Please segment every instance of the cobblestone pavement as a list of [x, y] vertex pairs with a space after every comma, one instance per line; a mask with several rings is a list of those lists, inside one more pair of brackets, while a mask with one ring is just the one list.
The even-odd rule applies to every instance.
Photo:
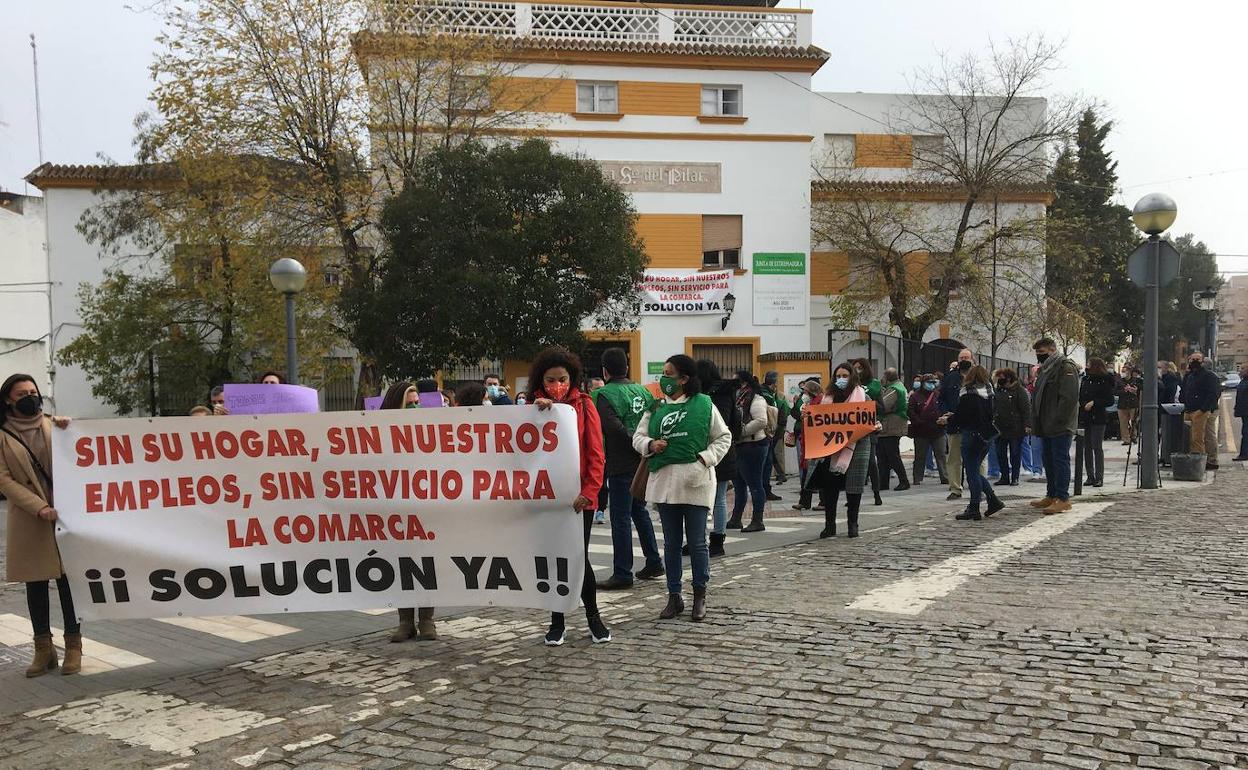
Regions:
[[109, 687], [79, 700], [21, 709], [3, 708], [18, 672], [8, 668], [1, 691], [0, 768], [677, 767], [987, 768], [1248, 767], [1248, 473], [1238, 467], [1221, 472], [1212, 485], [1080, 502], [1072, 513], [1042, 518], [1020, 504], [981, 524], [955, 522], [946, 506], [863, 535], [743, 553], [715, 562], [708, 621], [658, 621], [662, 586], [609, 596], [604, 612], [617, 637], [611, 645], [590, 645], [582, 621], [570, 615], [569, 644], [553, 649], [540, 645], [545, 618], [536, 612], [487, 610], [440, 622], [441, 640], [393, 645], [377, 631], [136, 684], [114, 671]]

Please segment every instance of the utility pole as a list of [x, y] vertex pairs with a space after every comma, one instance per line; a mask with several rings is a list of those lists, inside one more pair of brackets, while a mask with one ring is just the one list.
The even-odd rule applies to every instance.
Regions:
[[35, 35], [31, 32], [30, 37], [30, 44], [32, 51], [32, 59], [34, 83], [35, 109], [38, 155], [38, 165], [44, 164], [44, 153], [41, 114], [41, 106], [38, 71], [37, 48]]

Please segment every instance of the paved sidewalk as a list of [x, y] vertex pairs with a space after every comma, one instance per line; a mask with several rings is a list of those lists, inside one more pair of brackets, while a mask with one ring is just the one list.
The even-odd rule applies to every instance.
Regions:
[[141, 684], [120, 680], [89, 698], [0, 716], [0, 768], [293, 767], [796, 767], [925, 768], [958, 767], [1242, 767], [1248, 765], [1248, 521], [1242, 516], [1248, 473], [1235, 467], [1208, 486], [1079, 503], [1071, 514], [1043, 518], [1018, 505], [980, 524], [955, 522], [947, 507], [863, 535], [750, 552], [715, 562], [708, 622], [656, 620], [664, 596], [657, 584], [609, 597], [606, 613], [617, 639], [605, 647], [590, 645], [580, 618], [571, 617], [568, 646], [551, 650], [539, 644], [545, 618], [537, 612], [486, 610], [442, 623], [439, 642], [392, 645], [376, 631]]

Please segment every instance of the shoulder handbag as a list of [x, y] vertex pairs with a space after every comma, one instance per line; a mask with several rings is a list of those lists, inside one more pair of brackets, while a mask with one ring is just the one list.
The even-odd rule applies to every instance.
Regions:
[[636, 470], [630, 485], [630, 494], [634, 501], [644, 501], [646, 494], [649, 475], [649, 466], [647, 458], [642, 457]]
[[27, 444], [15, 433], [6, 427], [0, 425], [0, 430], [12, 438], [25, 449], [33, 466], [43, 479], [47, 486], [49, 493], [53, 485], [51, 475], [37, 458]]

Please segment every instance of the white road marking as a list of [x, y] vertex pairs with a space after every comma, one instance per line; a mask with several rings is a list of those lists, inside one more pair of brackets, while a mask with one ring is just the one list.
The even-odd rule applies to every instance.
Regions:
[[283, 745], [282, 749], [287, 752], [296, 751], [323, 743], [334, 739], [335, 735], [326, 733], [327, 734], [320, 734], [306, 740], [294, 743]]
[[859, 597], [848, 605], [849, 609], [874, 611], [916, 616], [938, 599], [947, 596], [971, 578], [990, 572], [1003, 562], [1026, 551], [1075, 526], [1108, 507], [1110, 502], [1076, 504], [1071, 511], [1047, 517], [975, 548], [968, 553], [948, 559], [911, 577], [894, 582], [873, 590]]
[[281, 636], [297, 632], [297, 628], [254, 618], [234, 615], [210, 617], [158, 618], [159, 622], [215, 636], [237, 642], [244, 643]]
[[268, 748], [263, 748], [254, 753], [237, 757], [232, 760], [234, 763], [243, 767], [253, 767], [259, 763], [263, 757], [268, 752]]
[[260, 712], [240, 710], [188, 701], [166, 694], [142, 690], [130, 690], [76, 702], [39, 717], [67, 730], [92, 735], [101, 735], [135, 746], [145, 746], [155, 751], [186, 757], [195, 755], [194, 747], [210, 741], [244, 732], [251, 729], [282, 722], [282, 718], [271, 718]]
[[[81, 675], [85, 675], [144, 665], [154, 662], [152, 659], [84, 637]], [[32, 634], [29, 620], [16, 614], [6, 613], [0, 615], [0, 644], [11, 647], [32, 643]], [[59, 648], [63, 637], [62, 629], [53, 627], [52, 632]]]

